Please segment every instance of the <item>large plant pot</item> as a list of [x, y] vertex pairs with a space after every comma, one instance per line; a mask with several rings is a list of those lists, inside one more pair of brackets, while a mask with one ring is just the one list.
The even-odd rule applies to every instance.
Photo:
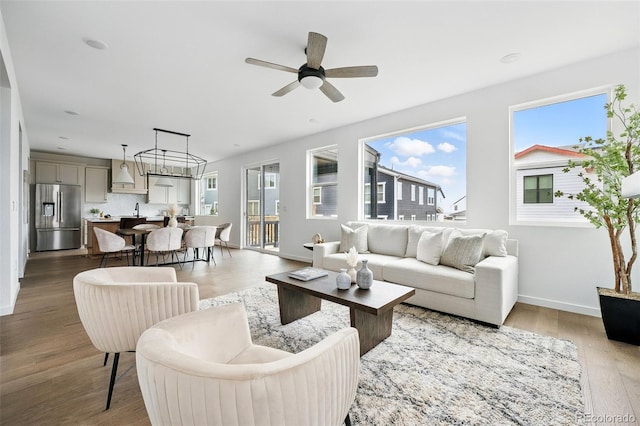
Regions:
[[602, 318], [607, 336], [609, 339], [631, 344], [636, 345], [640, 345], [640, 300], [636, 300], [607, 294], [611, 290], [598, 287], [598, 291]]

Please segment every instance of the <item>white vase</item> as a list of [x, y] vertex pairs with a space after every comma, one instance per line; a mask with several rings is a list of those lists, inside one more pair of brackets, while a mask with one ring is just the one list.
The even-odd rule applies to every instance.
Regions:
[[351, 285], [351, 280], [345, 269], [341, 269], [339, 274], [336, 276], [336, 280], [337, 288], [342, 290], [349, 289]]
[[175, 217], [171, 217], [168, 222], [168, 227], [177, 227], [177, 225], [178, 223], [176, 218]]
[[351, 279], [351, 283], [356, 283], [357, 269], [356, 271], [355, 267], [350, 267], [350, 269], [348, 269], [347, 273], [350, 277]]

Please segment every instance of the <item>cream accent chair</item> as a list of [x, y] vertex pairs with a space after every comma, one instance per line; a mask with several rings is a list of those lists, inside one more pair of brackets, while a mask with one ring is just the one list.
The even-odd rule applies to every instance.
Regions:
[[198, 310], [199, 292], [197, 283], [182, 282], [177, 283], [175, 268], [112, 267], [85, 271], [76, 275], [73, 280], [73, 286], [76, 303], [80, 319], [93, 345], [99, 350], [106, 353], [105, 364], [109, 353], [115, 353], [107, 399], [106, 409], [109, 409], [118, 365], [120, 352], [134, 351], [140, 335], [149, 327], [167, 318]]
[[181, 269], [182, 267], [177, 254], [177, 250], [181, 249], [182, 241], [183, 229], [175, 227], [166, 227], [152, 230], [147, 237], [146, 244], [146, 248], [149, 253], [147, 256], [147, 263], [151, 252], [154, 252], [156, 257], [156, 267], [158, 264], [158, 253], [163, 253], [163, 263], [164, 261], [164, 255], [167, 251], [171, 253], [171, 261], [173, 261], [174, 255]]
[[138, 377], [144, 401], [152, 425], [266, 425], [321, 426], [350, 424], [348, 412], [355, 398], [359, 372], [359, 338], [356, 328], [344, 328], [298, 354], [253, 344], [243, 303], [233, 303], [199, 311], [166, 320], [145, 331], [138, 341], [136, 360]]
[[185, 250], [184, 254], [183, 263], [186, 262], [186, 258], [189, 248], [193, 249], [194, 253], [194, 259], [192, 265], [192, 269], [197, 259], [199, 247], [207, 251], [207, 261], [212, 258], [216, 267], [217, 265], [213, 254], [213, 248], [215, 241], [216, 227], [208, 226], [197, 226], [199, 227], [194, 227], [187, 231], [184, 235]]
[[221, 254], [223, 257], [223, 246], [222, 248], [223, 242], [226, 247], [229, 255], [231, 258], [231, 253], [229, 248], [228, 243], [230, 239], [230, 234], [232, 226], [232, 223], [224, 223], [218, 226], [216, 232], [215, 241], [219, 243], [221, 250]]
[[125, 239], [113, 233], [97, 227], [94, 227], [93, 229], [97, 239], [100, 251], [104, 253], [100, 263], [98, 267], [106, 267], [107, 259], [109, 253], [126, 253], [127, 258], [127, 262], [129, 265], [129, 257], [128, 253], [131, 252], [133, 259], [133, 263], [135, 263], [135, 255], [136, 247], [133, 245], [127, 245]]

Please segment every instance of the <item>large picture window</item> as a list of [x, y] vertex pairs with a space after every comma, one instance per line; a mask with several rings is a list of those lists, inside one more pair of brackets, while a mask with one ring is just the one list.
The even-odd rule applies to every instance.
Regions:
[[338, 186], [337, 182], [338, 170], [338, 163], [337, 158], [338, 150], [336, 145], [315, 150], [308, 151], [309, 178], [308, 217], [312, 218], [333, 217], [337, 217], [337, 196]]
[[[363, 214], [364, 218], [399, 220], [408, 219], [420, 221], [466, 220], [466, 210], [455, 211], [454, 201], [466, 197], [466, 123], [462, 118], [383, 136], [363, 140]], [[377, 187], [378, 191], [372, 191], [370, 187]]]
[[511, 135], [513, 151], [511, 221], [515, 223], [534, 224], [539, 223], [543, 224], [554, 223], [561, 224], [586, 223], [584, 217], [575, 211], [576, 207], [589, 209], [586, 203], [564, 197], [558, 198], [553, 195], [557, 190], [566, 193], [578, 193], [584, 186], [580, 174], [589, 175], [592, 171], [578, 167], [565, 172], [569, 161], [578, 163], [587, 158], [576, 151], [582, 137], [590, 136], [594, 139], [605, 138], [608, 124], [604, 106], [608, 101], [607, 93], [602, 89], [511, 107]]

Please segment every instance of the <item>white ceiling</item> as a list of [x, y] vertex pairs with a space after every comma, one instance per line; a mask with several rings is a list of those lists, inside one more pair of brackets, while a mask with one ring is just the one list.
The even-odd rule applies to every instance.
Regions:
[[[129, 144], [128, 155], [154, 146], [154, 127], [192, 134], [189, 151], [210, 161], [363, 120], [638, 45], [640, 41], [640, 1], [505, 2], [461, 1], [248, 2], [188, 1], [1, 1], [0, 5], [15, 68], [27, 132], [32, 149], [100, 158], [120, 158], [123, 143]], [[330, 80], [347, 97], [335, 105], [318, 90], [310, 91], [301, 87], [279, 99], [270, 94], [296, 79], [293, 74], [245, 64], [244, 58], [252, 57], [296, 68], [305, 62], [304, 49], [309, 30], [329, 37], [323, 64], [325, 68], [376, 64], [380, 74], [375, 78]], [[184, 138], [159, 137], [159, 143], [169, 149], [184, 150]], [[87, 47], [82, 38], [98, 39], [108, 44], [106, 51]], [[522, 55], [520, 61], [505, 65], [499, 58], [516, 51]]]

